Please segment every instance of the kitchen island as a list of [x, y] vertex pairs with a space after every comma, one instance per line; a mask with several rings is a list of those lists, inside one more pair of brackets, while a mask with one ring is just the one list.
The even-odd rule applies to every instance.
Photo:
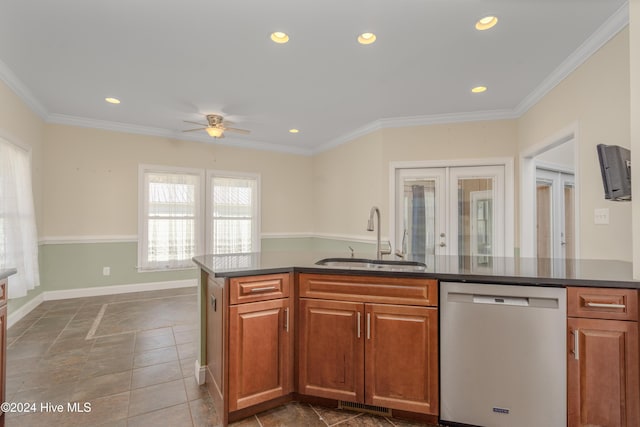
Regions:
[[[488, 266], [470, 268], [479, 264], [467, 258], [439, 257], [422, 271], [388, 271], [359, 267], [328, 267], [315, 264], [318, 260], [337, 256], [318, 252], [266, 252], [220, 256], [207, 255], [193, 258], [200, 268], [201, 349], [196, 367], [200, 382], [205, 379], [224, 424], [293, 400], [308, 401], [346, 408], [363, 408], [433, 423], [439, 421], [438, 296], [440, 282], [454, 282], [568, 288], [567, 351], [567, 359], [557, 361], [568, 365], [568, 426], [604, 420], [611, 425], [636, 426], [640, 418], [640, 384], [638, 360], [638, 293], [640, 282], [632, 280], [631, 263], [600, 260], [541, 260], [518, 258], [492, 258]], [[601, 399], [617, 399], [614, 406]], [[603, 386], [614, 394], [602, 395]], [[593, 371], [594, 361], [603, 373]]]

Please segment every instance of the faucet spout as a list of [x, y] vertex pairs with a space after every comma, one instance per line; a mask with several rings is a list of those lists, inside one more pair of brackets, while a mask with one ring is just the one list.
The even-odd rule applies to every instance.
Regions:
[[[378, 260], [382, 259], [383, 252], [381, 249], [381, 241], [380, 218], [380, 211], [377, 206], [373, 206], [370, 211], [370, 214], [368, 222], [367, 231], [374, 231], [375, 228], [377, 232], [376, 249], [376, 256]], [[377, 222], [377, 229], [374, 225], [374, 215]], [[392, 252], [390, 251], [385, 251], [385, 254]]]

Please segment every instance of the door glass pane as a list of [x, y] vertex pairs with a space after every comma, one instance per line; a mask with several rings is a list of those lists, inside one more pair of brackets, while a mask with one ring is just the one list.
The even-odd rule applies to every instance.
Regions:
[[551, 258], [552, 256], [552, 196], [552, 187], [551, 183], [543, 182], [537, 182], [536, 193], [536, 226], [537, 258]]
[[574, 233], [575, 227], [574, 220], [575, 216], [574, 199], [574, 188], [573, 184], [565, 184], [564, 189], [564, 232], [565, 252], [565, 257], [569, 259], [575, 258], [575, 240]]
[[465, 255], [459, 259], [460, 268], [492, 267], [494, 225], [494, 198], [493, 178], [459, 178], [458, 183], [458, 237], [458, 255]]
[[401, 250], [416, 259], [421, 259], [425, 258], [428, 265], [433, 265], [435, 250], [435, 218], [436, 184], [435, 180], [421, 179], [405, 179], [403, 187], [403, 228], [401, 231]]

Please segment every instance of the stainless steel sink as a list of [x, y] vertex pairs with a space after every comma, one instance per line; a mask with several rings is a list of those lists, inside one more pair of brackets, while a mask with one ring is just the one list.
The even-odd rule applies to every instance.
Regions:
[[328, 267], [355, 269], [386, 271], [415, 272], [421, 272], [426, 270], [426, 264], [414, 261], [390, 260], [378, 260], [358, 258], [326, 258], [316, 262], [316, 265], [320, 265]]

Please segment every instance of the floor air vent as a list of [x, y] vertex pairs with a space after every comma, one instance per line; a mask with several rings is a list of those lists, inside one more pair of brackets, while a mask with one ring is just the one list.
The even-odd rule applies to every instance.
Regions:
[[383, 407], [350, 402], [344, 401], [339, 401], [338, 408], [340, 409], [351, 410], [361, 412], [369, 413], [382, 416], [393, 416], [390, 408]]

